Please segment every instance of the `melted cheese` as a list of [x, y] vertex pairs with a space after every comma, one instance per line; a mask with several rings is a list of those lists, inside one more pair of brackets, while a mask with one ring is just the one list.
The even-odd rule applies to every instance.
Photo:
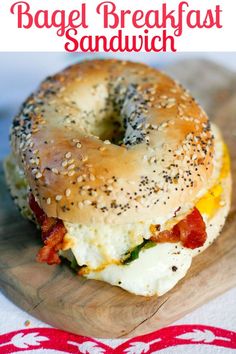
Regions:
[[221, 184], [219, 183], [212, 188], [197, 202], [196, 206], [198, 210], [199, 210], [201, 214], [204, 214], [211, 218], [213, 216], [220, 206], [221, 201], [221, 197], [223, 190]]
[[230, 171], [230, 157], [227, 145], [225, 144], [223, 144], [223, 153], [222, 168], [220, 174], [220, 180], [223, 179], [229, 175]]

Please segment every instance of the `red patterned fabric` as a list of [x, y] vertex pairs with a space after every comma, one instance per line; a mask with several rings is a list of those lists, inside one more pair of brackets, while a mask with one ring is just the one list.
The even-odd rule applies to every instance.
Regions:
[[77, 335], [56, 329], [46, 328], [40, 328], [24, 329], [0, 335], [0, 353], [2, 354], [32, 351], [37, 349], [52, 350], [56, 350], [59, 354], [60, 351], [68, 353], [101, 354], [136, 354], [149, 353], [174, 346], [185, 345], [187, 351], [188, 345], [193, 345], [214, 346], [218, 347], [236, 349], [236, 332], [226, 330], [219, 328], [201, 325], [181, 325], [177, 326], [167, 327], [146, 335], [136, 337], [128, 340], [114, 348], [103, 343], [102, 340], [98, 340], [88, 337]]

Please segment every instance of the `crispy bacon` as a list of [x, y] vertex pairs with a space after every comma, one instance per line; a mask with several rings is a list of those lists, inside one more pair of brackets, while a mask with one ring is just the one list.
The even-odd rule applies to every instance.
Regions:
[[157, 234], [156, 234], [151, 237], [151, 241], [159, 243], [164, 243], [166, 242], [175, 243], [179, 241], [180, 241], [179, 235], [173, 232], [173, 228], [172, 230], [168, 230], [162, 231]]
[[58, 251], [62, 248], [63, 239], [66, 233], [66, 230], [62, 221], [62, 220], [56, 218], [48, 217], [41, 208], [40, 208], [33, 195], [31, 194], [29, 198], [29, 204], [32, 211], [33, 211], [36, 218], [41, 227], [42, 234], [41, 235], [44, 245], [39, 251], [36, 258], [40, 262], [45, 262], [49, 264], [60, 264], [61, 261], [58, 255]]
[[207, 236], [206, 230], [206, 226], [201, 214], [200, 213], [197, 208], [194, 208], [194, 209], [191, 214], [187, 215], [187, 217], [178, 223], [174, 228], [180, 235], [180, 239], [184, 247], [190, 248], [193, 249], [203, 246], [206, 240]]
[[57, 219], [55, 218], [46, 218], [41, 225], [42, 236], [42, 240], [44, 241], [51, 235], [49, 235], [52, 228], [56, 225], [57, 221]]
[[54, 249], [47, 246], [43, 246], [38, 252], [36, 258], [37, 261], [41, 263], [46, 263], [50, 265], [56, 264], [60, 264], [61, 262], [60, 257], [59, 257], [57, 252]]
[[29, 199], [29, 205], [35, 216], [39, 224], [42, 225], [42, 224], [46, 218], [47, 217], [43, 210], [40, 207], [36, 201], [33, 195], [34, 194], [30, 194]]
[[206, 240], [207, 235], [206, 232], [206, 226], [202, 217], [200, 213], [196, 207], [194, 210], [182, 220], [178, 223], [170, 230], [162, 231], [156, 234], [151, 237], [151, 241], [163, 243], [164, 242], [177, 242], [181, 241], [184, 247], [194, 249], [203, 246]]

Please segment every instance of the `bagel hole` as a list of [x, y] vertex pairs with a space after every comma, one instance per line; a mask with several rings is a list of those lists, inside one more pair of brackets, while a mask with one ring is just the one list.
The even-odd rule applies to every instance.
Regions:
[[84, 120], [80, 124], [80, 126], [84, 125], [84, 130], [88, 133], [93, 135], [104, 141], [108, 140], [113, 144], [120, 146], [121, 145], [128, 147], [138, 144], [144, 141], [145, 133], [143, 129], [144, 123], [146, 119], [144, 112], [146, 106], [146, 102], [137, 90], [137, 84], [131, 84], [125, 88], [121, 85], [111, 86], [108, 93], [107, 91], [103, 92], [101, 87], [99, 87], [100, 94], [95, 97], [91, 104], [93, 108], [91, 111], [84, 111]]
[[94, 135], [100, 137], [98, 138], [104, 141], [109, 140], [112, 144], [119, 145], [123, 144], [123, 140], [125, 135], [125, 132], [124, 121], [122, 117], [113, 112], [105, 116], [97, 118], [90, 127], [89, 132]]

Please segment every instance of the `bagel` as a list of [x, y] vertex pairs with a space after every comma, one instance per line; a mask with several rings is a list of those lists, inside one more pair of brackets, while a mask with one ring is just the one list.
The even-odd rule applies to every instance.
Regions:
[[190, 94], [179, 84], [163, 73], [143, 64], [116, 60], [91, 60], [74, 65], [55, 75], [46, 79], [35, 93], [28, 98], [13, 121], [11, 132], [12, 154], [5, 160], [5, 174], [12, 195], [25, 216], [35, 220], [41, 226], [44, 244], [37, 257], [40, 262], [45, 261], [49, 264], [60, 263], [62, 257], [67, 258], [80, 274], [92, 279], [104, 280], [136, 294], [145, 295], [161, 295], [173, 287], [186, 273], [194, 256], [210, 245], [220, 232], [230, 208], [231, 178], [228, 153], [218, 128], [209, 122], [207, 115]]

